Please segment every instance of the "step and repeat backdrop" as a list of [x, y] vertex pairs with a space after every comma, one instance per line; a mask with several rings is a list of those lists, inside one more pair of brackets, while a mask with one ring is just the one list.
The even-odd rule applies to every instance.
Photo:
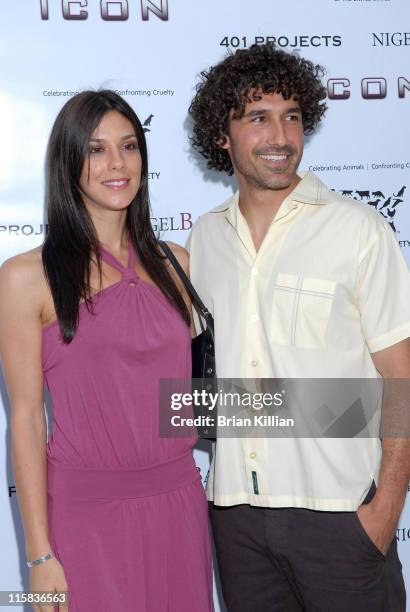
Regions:
[[[18, 0], [5, 0], [1, 3], [0, 152], [0, 261], [41, 244], [48, 228], [43, 209], [44, 157], [49, 132], [60, 107], [74, 94], [86, 88], [112, 88], [127, 99], [134, 108], [144, 126], [149, 149], [152, 224], [162, 237], [184, 244], [197, 217], [224, 200], [235, 189], [232, 179], [209, 171], [190, 148], [187, 110], [200, 72], [234, 50], [272, 40], [280, 48], [303, 55], [325, 67], [329, 110], [317, 134], [307, 139], [301, 168], [314, 171], [333, 189], [357, 200], [357, 206], [372, 206], [387, 219], [410, 265], [410, 8], [408, 0], [242, 0], [191, 2], [184, 0]], [[0, 590], [27, 590], [23, 537], [10, 459], [9, 406], [4, 385], [1, 381], [0, 440]], [[410, 494], [396, 532], [407, 584], [410, 585]], [[205, 481], [211, 452], [203, 442], [195, 453]], [[216, 610], [224, 609], [216, 588]]]

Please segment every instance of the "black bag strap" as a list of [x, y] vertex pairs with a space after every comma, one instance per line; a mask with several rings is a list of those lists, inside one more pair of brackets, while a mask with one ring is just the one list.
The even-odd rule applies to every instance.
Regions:
[[186, 290], [195, 306], [199, 311], [201, 315], [206, 319], [204, 320], [208, 320], [213, 317], [200, 298], [189, 279], [168, 245], [163, 241], [159, 241], [159, 244], [169, 260], [172, 264], [184, 285]]

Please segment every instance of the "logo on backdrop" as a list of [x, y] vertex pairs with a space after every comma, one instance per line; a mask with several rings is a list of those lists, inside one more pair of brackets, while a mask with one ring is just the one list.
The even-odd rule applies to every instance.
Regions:
[[156, 96], [162, 96], [171, 97], [175, 95], [175, 91], [168, 88], [166, 89], [118, 89], [114, 90], [118, 95], [125, 96], [145, 96], [150, 97], [151, 95]]
[[[402, 76], [398, 77], [396, 85], [388, 84], [386, 78], [377, 76], [378, 77], [365, 77], [361, 80], [360, 87], [354, 84], [354, 90], [361, 93], [362, 98], [374, 100], [387, 98], [386, 97], [390, 91], [397, 93], [399, 98], [406, 98], [406, 92], [410, 92], [410, 80]], [[329, 79], [327, 83], [328, 96], [330, 100], [345, 100], [351, 98], [351, 82], [349, 78], [342, 77]]]
[[339, 190], [342, 195], [364, 202], [373, 207], [387, 220], [395, 233], [397, 230], [394, 220], [398, 207], [404, 202], [404, 195], [407, 188], [405, 185], [396, 191], [390, 194], [385, 193], [381, 190], [353, 190], [349, 189]]
[[[130, 13], [139, 14], [143, 21], [148, 21], [151, 14], [163, 21], [168, 21], [169, 17], [168, 0], [100, 0], [99, 4], [100, 14], [101, 18], [105, 21], [127, 21]], [[83, 20], [87, 20], [89, 15], [88, 9], [89, 5], [88, 0], [64, 0], [60, 3], [62, 16], [66, 20], [76, 21]], [[40, 0], [40, 12], [42, 20], [49, 20], [50, 15], [49, 4], [49, 0]], [[96, 1], [92, 4], [98, 4]]]
[[273, 43], [276, 47], [285, 48], [327, 47], [340, 47], [342, 44], [342, 35], [293, 35], [266, 36], [256, 35], [251, 37], [238, 35], [234, 36], [226, 35], [221, 39], [219, 45], [224, 47], [239, 48], [237, 47], [245, 48], [255, 44]]
[[[151, 223], [155, 232], [174, 231], [189, 231], [193, 225], [191, 212], [184, 211], [176, 213], [172, 216], [156, 217], [151, 217]], [[22, 225], [18, 224], [12, 224], [8, 225], [0, 225], [0, 236], [26, 237], [31, 236], [43, 236], [47, 235], [48, 229], [48, 224], [26, 224]], [[161, 172], [148, 172], [148, 178], [152, 180], [159, 180]]]
[[396, 529], [396, 538], [398, 542], [410, 542], [410, 528], [405, 528], [400, 527]]
[[192, 214], [189, 212], [179, 212], [176, 216], [158, 217], [151, 217], [151, 224], [155, 232], [176, 231], [189, 231], [192, 227], [193, 224], [192, 219]]
[[380, 33], [372, 33], [372, 46], [393, 46], [397, 47], [406, 46], [410, 46], [410, 32], [397, 32], [391, 33], [384, 32]]
[[151, 130], [151, 123], [154, 116], [153, 114], [150, 114], [145, 120], [142, 124], [143, 129], [144, 133], [152, 131]]
[[11, 224], [9, 225], [0, 225], [0, 236], [4, 235], [15, 236], [34, 236], [43, 235], [47, 234], [48, 228], [48, 224], [40, 224], [36, 225], [26, 224], [22, 225], [16, 224]]

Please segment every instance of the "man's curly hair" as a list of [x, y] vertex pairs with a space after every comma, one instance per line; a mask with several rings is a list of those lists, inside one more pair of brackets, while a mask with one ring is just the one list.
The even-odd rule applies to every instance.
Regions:
[[304, 134], [312, 134], [326, 110], [326, 104], [322, 100], [327, 97], [326, 90], [319, 79], [324, 73], [324, 69], [308, 60], [275, 48], [273, 44], [253, 45], [248, 49], [241, 49], [229, 55], [220, 63], [201, 73], [201, 82], [197, 85], [196, 92], [188, 111], [193, 121], [192, 146], [208, 160], [208, 168], [232, 174], [233, 168], [228, 152], [218, 145], [228, 132], [231, 109], [235, 114], [235, 118], [242, 118], [246, 102], [258, 99], [258, 93], [280, 93], [286, 99], [293, 97], [298, 101], [301, 108]]

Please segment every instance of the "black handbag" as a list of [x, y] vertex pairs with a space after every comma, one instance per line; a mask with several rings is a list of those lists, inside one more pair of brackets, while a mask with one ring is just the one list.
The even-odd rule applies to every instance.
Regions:
[[216, 380], [215, 361], [214, 330], [214, 321], [212, 316], [205, 306], [179, 263], [171, 250], [164, 241], [159, 241], [159, 244], [174, 268], [184, 285], [187, 292], [191, 299], [200, 319], [202, 330], [200, 334], [192, 339], [192, 379], [198, 379], [196, 387], [200, 387], [210, 392], [214, 387], [214, 381]]

